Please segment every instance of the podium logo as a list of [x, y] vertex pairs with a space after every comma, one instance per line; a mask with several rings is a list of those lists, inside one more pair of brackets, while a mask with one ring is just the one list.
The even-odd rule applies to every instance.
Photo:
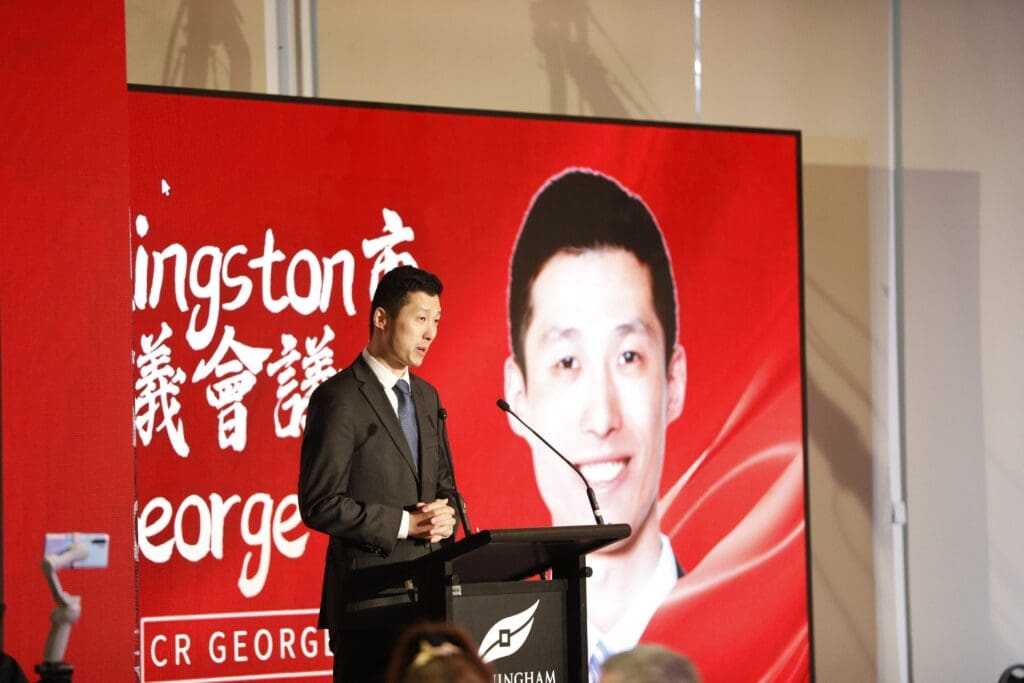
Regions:
[[530, 633], [534, 620], [534, 614], [539, 604], [539, 599], [531, 606], [522, 612], [500, 619], [490, 628], [481, 642], [479, 653], [483, 661], [487, 663], [513, 655], [523, 647]]

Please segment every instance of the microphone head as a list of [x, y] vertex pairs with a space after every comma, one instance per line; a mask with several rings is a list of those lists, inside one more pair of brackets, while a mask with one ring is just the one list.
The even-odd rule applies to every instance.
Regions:
[[505, 412], [509, 412], [510, 408], [509, 404], [503, 399], [499, 398], [496, 403], [501, 410]]
[[441, 407], [438, 411], [438, 415], [441, 420], [446, 420], [447, 416], [447, 411], [445, 408]]

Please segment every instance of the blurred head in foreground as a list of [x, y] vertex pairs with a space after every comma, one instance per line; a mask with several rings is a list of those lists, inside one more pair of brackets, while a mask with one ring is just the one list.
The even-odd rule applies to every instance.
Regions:
[[687, 658], [659, 645], [640, 645], [633, 649], [613, 656], [606, 660], [603, 666], [600, 683], [700, 683], [701, 680], [694, 666]]
[[424, 623], [412, 627], [405, 632], [397, 644], [389, 665], [386, 679], [387, 683], [491, 683], [492, 671], [476, 654], [477, 649], [472, 640], [462, 629], [447, 623]]

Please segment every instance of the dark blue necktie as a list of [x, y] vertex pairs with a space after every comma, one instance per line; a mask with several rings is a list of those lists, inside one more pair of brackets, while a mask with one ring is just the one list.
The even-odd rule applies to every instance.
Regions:
[[416, 420], [414, 405], [411, 396], [410, 387], [404, 379], [399, 379], [393, 388], [398, 398], [398, 415], [401, 426], [411, 450], [414, 466], [418, 474], [418, 428]]

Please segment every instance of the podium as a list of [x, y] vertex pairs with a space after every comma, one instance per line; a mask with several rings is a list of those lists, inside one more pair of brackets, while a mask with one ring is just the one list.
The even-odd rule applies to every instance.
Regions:
[[[394, 635], [413, 623], [424, 620], [452, 622], [466, 630], [480, 646], [480, 654], [498, 673], [511, 675], [508, 680], [562, 681], [585, 683], [588, 679], [586, 579], [591, 573], [585, 562], [586, 554], [627, 537], [632, 533], [628, 524], [482, 530], [415, 560], [353, 571], [345, 577], [348, 602], [341, 636], [362, 634], [364, 661], [385, 661], [393, 645]], [[388, 652], [366, 653], [365, 647], [386, 648]], [[373, 633], [393, 635], [389, 637], [365, 637]]]

